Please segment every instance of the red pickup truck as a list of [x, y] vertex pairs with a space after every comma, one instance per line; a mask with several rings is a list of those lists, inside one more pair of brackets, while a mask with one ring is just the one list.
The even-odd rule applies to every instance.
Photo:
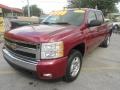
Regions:
[[18, 28], [5, 32], [4, 36], [5, 40], [5, 44], [3, 48], [3, 55], [6, 61], [13, 65], [15, 65], [24, 69], [25, 69], [36, 72], [38, 76], [42, 79], [54, 79], [63, 77], [65, 81], [72, 81], [76, 79], [80, 71], [82, 63], [82, 59], [86, 54], [90, 52], [94, 49], [99, 46], [107, 48], [110, 42], [110, 37], [111, 35], [109, 26], [104, 21], [104, 17], [101, 11], [100, 10], [90, 9], [68, 9], [70, 10], [66, 10], [55, 12], [54, 12], [44, 20], [43, 21], [39, 26], [23, 26], [25, 27]]

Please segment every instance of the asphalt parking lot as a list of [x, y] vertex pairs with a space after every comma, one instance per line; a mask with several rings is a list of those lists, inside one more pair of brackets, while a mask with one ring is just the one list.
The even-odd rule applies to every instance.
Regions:
[[83, 61], [83, 64], [81, 72], [77, 79], [74, 82], [70, 83], [63, 82], [62, 80], [54, 81], [55, 82], [51, 81], [38, 80], [35, 76], [30, 73], [24, 73], [16, 70], [9, 66], [2, 56], [2, 50], [1, 50], [3, 45], [1, 42], [0, 47], [0, 86], [0, 90], [120, 90], [120, 35], [118, 35], [114, 34], [111, 39], [111, 46], [110, 44], [109, 48], [101, 48], [99, 47], [90, 54], [85, 57]]

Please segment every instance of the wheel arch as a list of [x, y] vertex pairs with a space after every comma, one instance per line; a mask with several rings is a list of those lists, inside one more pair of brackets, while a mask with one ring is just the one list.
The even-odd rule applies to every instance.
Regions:
[[81, 52], [82, 56], [84, 56], [85, 55], [86, 47], [85, 43], [81, 43], [76, 45], [71, 49], [70, 50], [69, 56], [71, 54], [72, 50], [77, 50]]

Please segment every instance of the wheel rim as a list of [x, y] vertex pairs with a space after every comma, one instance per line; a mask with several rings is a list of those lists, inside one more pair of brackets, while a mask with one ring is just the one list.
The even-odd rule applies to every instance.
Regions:
[[110, 43], [110, 37], [108, 37], [107, 41], [107, 45], [111, 44]]
[[70, 72], [72, 77], [76, 77], [80, 69], [80, 58], [79, 57], [75, 57], [72, 62], [71, 65]]

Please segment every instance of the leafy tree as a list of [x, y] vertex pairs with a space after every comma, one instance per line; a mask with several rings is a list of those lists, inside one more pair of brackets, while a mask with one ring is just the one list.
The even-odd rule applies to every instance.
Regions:
[[[42, 10], [41, 9], [36, 6], [38, 5], [31, 5], [30, 8], [30, 12], [31, 16], [40, 16], [42, 14]], [[27, 4], [24, 8], [23, 6], [24, 14], [26, 16], [28, 16], [28, 7]]]
[[102, 12], [106, 15], [108, 13], [114, 12], [118, 12], [117, 8], [116, 7], [116, 2], [117, 4], [120, 0], [71, 0], [70, 3], [69, 7], [78, 8], [96, 8], [96, 5], [98, 9], [104, 11]]

